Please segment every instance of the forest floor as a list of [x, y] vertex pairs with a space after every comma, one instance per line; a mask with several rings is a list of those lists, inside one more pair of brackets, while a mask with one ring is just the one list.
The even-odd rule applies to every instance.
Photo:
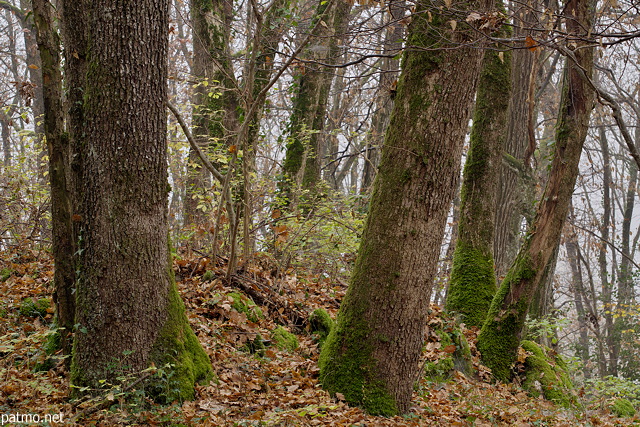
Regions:
[[[213, 266], [202, 259], [182, 259], [175, 264], [180, 289], [192, 327], [212, 361], [218, 380], [198, 387], [196, 400], [168, 405], [153, 404], [139, 391], [108, 390], [98, 399], [77, 401], [69, 398], [70, 386], [61, 362], [46, 370], [36, 370], [46, 360], [45, 347], [53, 316], [52, 306], [48, 305], [38, 315], [25, 304], [26, 299], [50, 298], [53, 275], [52, 260], [45, 251], [21, 250], [16, 252], [0, 254], [0, 416], [33, 414], [44, 418], [46, 414], [61, 414], [62, 425], [103, 426], [128, 425], [299, 426], [332, 425], [339, 426], [571, 426], [616, 426], [640, 423], [640, 418], [616, 418], [607, 409], [609, 402], [578, 390], [585, 409], [576, 411], [563, 409], [546, 400], [532, 398], [516, 384], [492, 384], [487, 371], [474, 359], [478, 379], [455, 375], [438, 382], [423, 379], [417, 384], [410, 413], [390, 418], [369, 416], [358, 408], [352, 408], [339, 399], [330, 397], [319, 385], [317, 362], [319, 351], [316, 337], [304, 331], [296, 331], [300, 346], [295, 350], [280, 350], [272, 343], [260, 355], [247, 352], [248, 343], [259, 335], [268, 339], [278, 324], [285, 324], [288, 308], [309, 314], [314, 308], [325, 308], [334, 318], [346, 288], [344, 284], [330, 283], [299, 272], [275, 276], [266, 258], [242, 273], [246, 285], [270, 288], [285, 301], [286, 307], [260, 307], [265, 316], [259, 317], [256, 309], [243, 313], [234, 309], [232, 293], [239, 290], [224, 283], [224, 265]], [[445, 350], [432, 345], [425, 352], [424, 359], [438, 359]], [[441, 323], [438, 307], [433, 307], [429, 324]], [[474, 330], [465, 332], [473, 347]]]

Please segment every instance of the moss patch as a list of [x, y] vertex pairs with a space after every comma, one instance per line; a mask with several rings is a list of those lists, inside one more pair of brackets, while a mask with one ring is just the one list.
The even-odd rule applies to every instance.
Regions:
[[233, 292], [226, 295], [232, 298], [233, 302], [232, 301], [231, 305], [234, 309], [240, 313], [245, 313], [248, 319], [253, 322], [257, 322], [264, 317], [264, 315], [259, 307], [249, 298], [238, 292]]
[[495, 379], [505, 382], [510, 382], [512, 374], [512, 367], [517, 357], [517, 352], [520, 342], [520, 335], [526, 318], [527, 304], [520, 298], [507, 307], [503, 307], [503, 303], [511, 291], [512, 286], [516, 286], [520, 281], [529, 280], [535, 277], [536, 272], [531, 266], [531, 260], [526, 256], [517, 259], [502, 283], [490, 307], [487, 317], [478, 337], [477, 347], [481, 354], [483, 364], [490, 368]]
[[286, 330], [281, 326], [278, 326], [271, 334], [271, 339], [276, 347], [280, 349], [293, 352], [298, 348], [299, 342], [296, 336], [290, 332]]
[[622, 398], [617, 398], [611, 406], [611, 412], [619, 417], [632, 417], [636, 414], [636, 410], [629, 400]]
[[[318, 363], [320, 370], [320, 381], [324, 389], [332, 395], [340, 392], [349, 404], [362, 407], [369, 413], [373, 415], [393, 416], [397, 414], [398, 410], [395, 400], [382, 382], [372, 377], [371, 373], [375, 368], [375, 362], [371, 355], [372, 349], [367, 339], [368, 328], [361, 323], [356, 327], [349, 320], [355, 319], [344, 312], [340, 312], [335, 326], [331, 331], [323, 345]], [[348, 296], [342, 301], [344, 306]], [[350, 345], [344, 345], [346, 341]]]
[[177, 400], [192, 400], [195, 396], [194, 384], [198, 383], [205, 384], [215, 377], [210, 359], [202, 347], [190, 326], [187, 318], [184, 304], [178, 292], [170, 261], [169, 263], [168, 273], [169, 279], [169, 289], [166, 320], [151, 351], [150, 360], [158, 367], [166, 370], [166, 378], [159, 380], [152, 381], [153, 393], [159, 401], [168, 403]]
[[317, 335], [319, 345], [322, 346], [335, 324], [327, 312], [323, 309], [317, 309], [312, 312], [309, 318], [310, 332]]
[[3, 282], [7, 280], [12, 275], [12, 271], [11, 270], [7, 268], [3, 268], [0, 272], [0, 282]]
[[493, 266], [494, 262], [491, 255], [459, 241], [454, 254], [451, 281], [445, 307], [448, 312], [460, 315], [462, 321], [468, 326], [474, 326], [481, 327], [484, 321], [496, 291], [496, 280]]
[[522, 385], [532, 396], [537, 397], [542, 394], [545, 398], [564, 407], [571, 408], [575, 408], [579, 407], [579, 403], [574, 393], [574, 387], [570, 379], [567, 367], [560, 355], [556, 354], [549, 349], [543, 347], [532, 341], [522, 341], [522, 347], [526, 352], [530, 353], [526, 358], [524, 364], [525, 371], [524, 373], [525, 377]]
[[43, 298], [36, 300], [30, 298], [26, 298], [20, 303], [19, 311], [22, 316], [35, 318], [38, 317], [45, 317], [50, 306], [50, 300], [47, 298]]
[[450, 378], [454, 371], [458, 371], [467, 376], [471, 376], [473, 372], [473, 368], [471, 352], [470, 348], [465, 336], [460, 329], [453, 324], [453, 319], [449, 324], [445, 324], [434, 331], [437, 338], [438, 344], [436, 360], [430, 360], [425, 363], [424, 372], [425, 376], [433, 381], [440, 382], [444, 381]]

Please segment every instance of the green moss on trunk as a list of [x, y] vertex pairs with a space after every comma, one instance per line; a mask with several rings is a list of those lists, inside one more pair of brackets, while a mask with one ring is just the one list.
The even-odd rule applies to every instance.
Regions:
[[446, 308], [448, 312], [460, 315], [463, 322], [468, 326], [481, 326], [484, 320], [496, 291], [496, 284], [493, 259], [491, 255], [459, 240], [454, 253], [451, 281], [446, 302]]
[[[394, 399], [387, 390], [384, 384], [373, 376], [376, 369], [375, 362], [372, 355], [373, 350], [366, 339], [368, 328], [362, 324], [355, 326], [347, 319], [340, 319], [340, 313], [336, 326], [332, 330], [323, 345], [319, 360], [320, 376], [320, 381], [324, 389], [334, 396], [336, 392], [342, 393], [348, 404], [363, 407], [369, 414], [376, 415], [391, 416], [397, 414], [398, 410]], [[347, 348], [343, 347], [343, 340], [348, 340], [350, 344]]]
[[[470, 148], [465, 165], [461, 193], [460, 219], [449, 290], [446, 302], [446, 311], [457, 313], [467, 325], [481, 327], [496, 291], [493, 252], [495, 201], [500, 171], [502, 150], [507, 131], [507, 115], [511, 90], [511, 52], [505, 52], [500, 57], [496, 51], [488, 51], [485, 55], [477, 93], [470, 142]], [[505, 26], [501, 32], [502, 36], [508, 35], [511, 31]]]
[[550, 349], [544, 348], [532, 341], [524, 341], [521, 344], [522, 348], [531, 354], [525, 358], [525, 378], [522, 384], [523, 388], [529, 392], [534, 398], [542, 395], [547, 399], [559, 405], [569, 408], [576, 408], [580, 405], [574, 392], [574, 387], [570, 379], [568, 369], [561, 356], [551, 351]]
[[528, 308], [528, 302], [516, 296], [512, 298], [508, 296], [512, 291], [512, 286], [514, 287], [522, 281], [529, 281], [535, 277], [536, 273], [532, 266], [531, 261], [526, 255], [517, 259], [502, 283], [492, 303], [478, 338], [477, 348], [481, 352], [483, 363], [491, 369], [494, 377], [498, 380], [508, 382], [511, 378], [512, 372], [511, 367], [516, 358], [517, 351]]
[[185, 307], [178, 292], [173, 271], [169, 269], [170, 284], [167, 308], [167, 317], [163, 327], [160, 332], [151, 352], [150, 359], [157, 367], [168, 370], [167, 378], [169, 383], [164, 386], [160, 383], [156, 384], [159, 400], [169, 402], [176, 400], [191, 400], [195, 397], [194, 385], [198, 383], [205, 384], [215, 377], [210, 359], [202, 347], [190, 326], [186, 314]]

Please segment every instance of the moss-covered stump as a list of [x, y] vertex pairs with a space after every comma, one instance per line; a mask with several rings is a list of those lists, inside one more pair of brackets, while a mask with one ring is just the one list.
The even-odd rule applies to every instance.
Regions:
[[320, 308], [313, 311], [309, 318], [310, 332], [313, 334], [317, 335], [317, 339], [320, 347], [322, 345], [331, 331], [334, 326], [334, 322], [329, 315], [325, 310]]
[[458, 371], [467, 376], [471, 376], [473, 371], [473, 367], [470, 347], [465, 336], [458, 327], [446, 327], [433, 330], [430, 338], [426, 346], [428, 353], [436, 360], [429, 360], [425, 363], [424, 372], [425, 376], [430, 379], [437, 382], [444, 381], [450, 378], [454, 371]]
[[282, 326], [278, 326], [271, 334], [271, 339], [274, 345], [281, 350], [290, 351], [294, 351], [299, 347], [299, 342], [296, 336], [292, 333], [286, 330]]
[[576, 408], [580, 406], [574, 391], [574, 387], [570, 379], [567, 367], [561, 356], [549, 349], [534, 342], [524, 340], [521, 344], [522, 348], [528, 353], [524, 362], [524, 379], [522, 385], [533, 397], [544, 396], [544, 398], [564, 407], [571, 408]]
[[617, 398], [612, 404], [610, 409], [612, 413], [619, 417], [632, 417], [636, 414], [636, 410], [629, 400], [622, 398]]
[[231, 298], [232, 298], [233, 302], [231, 303], [231, 307], [240, 313], [246, 314], [248, 319], [253, 322], [257, 322], [264, 317], [264, 315], [259, 307], [255, 303], [252, 299], [239, 292], [233, 292], [226, 295]]

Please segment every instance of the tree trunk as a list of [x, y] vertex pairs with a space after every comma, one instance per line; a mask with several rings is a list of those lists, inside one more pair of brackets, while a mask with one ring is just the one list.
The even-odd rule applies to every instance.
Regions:
[[[534, 124], [530, 122], [534, 105], [535, 86], [538, 65], [537, 54], [525, 49], [515, 49], [512, 53], [512, 92], [509, 100], [507, 132], [504, 147], [505, 158], [515, 161], [502, 163], [497, 193], [495, 210], [494, 257], [497, 278], [501, 280], [517, 255], [520, 243], [520, 232], [527, 191], [522, 190], [531, 184], [527, 178], [531, 170], [525, 159], [525, 153], [531, 141], [530, 129]], [[515, 18], [515, 36], [524, 37], [532, 31], [524, 29], [534, 27], [536, 22], [535, 5], [516, 7], [512, 14]]]
[[345, 33], [352, 3], [341, 0], [330, 0], [319, 3], [312, 25], [312, 37], [303, 54], [304, 64], [300, 66], [296, 76], [297, 88], [293, 101], [293, 110], [290, 122], [290, 140], [287, 146], [283, 169], [287, 182], [282, 183], [287, 190], [289, 201], [294, 203], [299, 189], [313, 191], [321, 178], [320, 139], [319, 132], [323, 131], [330, 88], [334, 73], [315, 61], [331, 65], [335, 64], [340, 54], [337, 41], [339, 36]]
[[36, 36], [42, 60], [42, 70], [44, 113], [43, 124], [48, 150], [51, 199], [52, 247], [55, 268], [54, 277], [55, 288], [54, 293], [54, 301], [56, 309], [56, 323], [58, 328], [63, 328], [59, 335], [61, 347], [65, 355], [71, 355], [71, 335], [75, 321], [75, 298], [74, 294], [75, 280], [75, 264], [74, 260], [75, 244], [73, 238], [72, 209], [68, 183], [70, 155], [69, 140], [64, 128], [64, 111], [62, 105], [62, 80], [59, 36], [53, 24], [54, 20], [53, 7], [47, 0], [33, 0], [33, 11], [36, 30]]
[[[546, 270], [557, 246], [568, 210], [578, 171], [578, 166], [582, 149], [587, 132], [590, 114], [593, 107], [593, 90], [583, 76], [583, 70], [590, 79], [593, 67], [593, 49], [577, 39], [578, 48], [573, 51], [578, 63], [568, 60], [564, 74], [554, 156], [549, 179], [532, 227], [525, 242], [494, 299], [478, 339], [478, 348], [482, 354], [482, 360], [492, 371], [495, 378], [507, 382], [511, 376], [510, 367], [515, 360], [529, 306], [537, 289], [546, 277]], [[567, 32], [578, 38], [592, 28], [593, 11], [588, 0], [570, 0], [565, 7], [567, 18]]]
[[[493, 248], [495, 205], [496, 193], [506, 132], [507, 114], [511, 90], [511, 51], [500, 53], [491, 49], [485, 55], [477, 93], [469, 149], [464, 169], [461, 196], [460, 218], [458, 225], [458, 237], [455, 248], [450, 283], [445, 306], [447, 312], [456, 312], [467, 326], [481, 327], [496, 291], [496, 279], [494, 269]], [[499, 37], [507, 37], [510, 33], [509, 27], [504, 27]]]
[[[605, 128], [602, 124], [598, 129], [600, 146], [603, 158], [603, 197], [602, 201], [603, 205], [602, 222], [600, 226], [600, 233], [603, 241], [609, 241], [609, 234], [611, 222], [611, 190], [612, 186], [611, 165], [607, 135]], [[613, 307], [612, 288], [611, 279], [608, 274], [607, 261], [607, 245], [601, 244], [598, 253], [598, 261], [600, 276], [602, 299], [604, 311], [606, 340], [609, 351], [614, 348]], [[616, 368], [610, 369], [609, 366], [600, 364], [600, 378], [604, 378], [607, 375], [615, 375]]]
[[[408, 46], [417, 47], [406, 51], [397, 97], [385, 140], [379, 172], [375, 181], [369, 213], [350, 284], [338, 314], [337, 323], [323, 347], [319, 362], [321, 383], [331, 393], [342, 393], [349, 404], [363, 406], [369, 413], [389, 415], [407, 412], [417, 376], [429, 301], [428, 297], [436, 270], [446, 220], [459, 179], [461, 153], [479, 73], [483, 51], [458, 45], [463, 40], [473, 40], [475, 34], [464, 21], [470, 10], [481, 11], [488, 6], [483, 0], [454, 4], [451, 11], [429, 6], [430, 2], [419, 2], [409, 30]], [[450, 19], [458, 19], [458, 31], [451, 31]], [[443, 34], [454, 39], [445, 41]]]
[[136, 374], [154, 364], [169, 370], [170, 386], [160, 392], [167, 401], [194, 397], [194, 383], [212, 377], [211, 363], [190, 327], [173, 278], [167, 242], [167, 177], [166, 104], [168, 0], [139, 0], [135, 2], [120, 0], [109, 2], [66, 3], [65, 13], [73, 8], [87, 24], [86, 77], [82, 107], [83, 121], [76, 142], [82, 147], [84, 191], [81, 200], [81, 238], [77, 287], [77, 331], [74, 338], [71, 378], [73, 385], [99, 388], [103, 379], [112, 384], [123, 374]]
[[[192, 72], [198, 82], [193, 93], [193, 133], [197, 143], [207, 152], [209, 146], [227, 154], [228, 137], [236, 131], [237, 125], [236, 109], [239, 103], [229, 49], [231, 11], [232, 3], [226, 0], [191, 0], [191, 23], [193, 30], [193, 61]], [[211, 179], [210, 174], [202, 164], [198, 154], [191, 148], [189, 152], [189, 167], [186, 184], [187, 194], [184, 203], [184, 225], [202, 224], [207, 216], [205, 212], [212, 201], [206, 201], [210, 193]]]
[[379, 163], [380, 152], [393, 107], [393, 101], [396, 93], [400, 62], [396, 57], [402, 48], [404, 33], [404, 28], [400, 21], [406, 10], [406, 1], [389, 1], [389, 20], [384, 40], [383, 55], [394, 56], [382, 58], [380, 69], [381, 74], [375, 111], [371, 123], [371, 128], [367, 138], [364, 159], [364, 165], [361, 189], [361, 193], [369, 193], [373, 184]]
[[590, 317], [586, 307], [588, 303], [584, 297], [585, 295], [583, 283], [583, 277], [580, 260], [578, 256], [578, 240], [575, 231], [571, 230], [565, 241], [565, 246], [567, 253], [567, 259], [569, 263], [571, 271], [571, 290], [573, 294], [578, 318], [579, 338], [576, 348], [576, 353], [582, 363], [582, 370], [585, 378], [591, 378], [591, 370], [588, 365], [589, 361], [589, 338], [588, 334]]

